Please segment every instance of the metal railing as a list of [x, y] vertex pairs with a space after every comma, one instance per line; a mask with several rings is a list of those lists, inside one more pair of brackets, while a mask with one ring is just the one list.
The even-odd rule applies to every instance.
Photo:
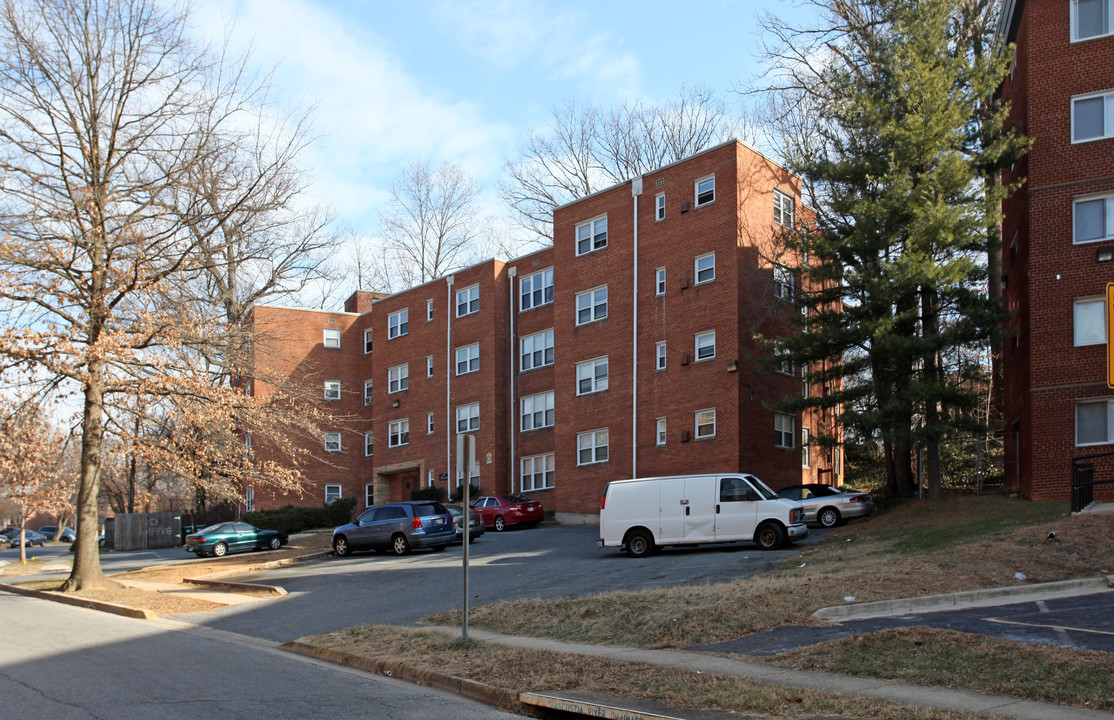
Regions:
[[1108, 457], [1114, 457], [1114, 452], [1104, 452], [1072, 458], [1071, 489], [1071, 513], [1080, 512], [1093, 502], [1095, 485], [1114, 484], [1114, 478], [1094, 480], [1094, 465], [1091, 460]]

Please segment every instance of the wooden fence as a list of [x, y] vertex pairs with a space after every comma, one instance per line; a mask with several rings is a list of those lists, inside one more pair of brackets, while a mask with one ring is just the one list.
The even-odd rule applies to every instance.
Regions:
[[116, 550], [134, 550], [176, 547], [182, 544], [181, 526], [181, 514], [173, 510], [154, 513], [117, 514], [112, 518], [108, 518], [105, 524], [106, 546]]

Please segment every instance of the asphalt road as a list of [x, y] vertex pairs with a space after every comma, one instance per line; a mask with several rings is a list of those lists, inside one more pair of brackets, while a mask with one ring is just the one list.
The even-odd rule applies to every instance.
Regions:
[[[411, 624], [430, 614], [462, 607], [462, 548], [455, 546], [442, 552], [417, 551], [404, 558], [363, 552], [347, 558], [329, 557], [250, 575], [250, 581], [283, 586], [290, 594], [282, 600], [251, 603], [212, 612], [181, 615], [178, 620], [281, 642], [361, 624]], [[697, 584], [752, 576], [800, 556], [797, 546], [767, 553], [748, 543], [665, 550], [649, 557], [634, 560], [612, 548], [597, 549], [598, 527], [543, 526], [533, 529], [486, 533], [470, 547], [469, 592], [473, 607], [503, 600], [580, 596], [610, 591]], [[831, 531], [817, 530], [805, 542], [816, 542]]]

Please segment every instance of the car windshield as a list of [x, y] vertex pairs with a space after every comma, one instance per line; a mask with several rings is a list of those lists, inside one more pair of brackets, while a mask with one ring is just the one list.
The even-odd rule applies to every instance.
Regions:
[[752, 475], [746, 475], [747, 478], [751, 484], [765, 500], [775, 500], [781, 497], [771, 489], [764, 483], [756, 477]]
[[522, 495], [516, 494], [511, 495], [507, 495], [501, 497], [505, 500], [512, 503], [527, 503], [532, 502], [531, 498]]

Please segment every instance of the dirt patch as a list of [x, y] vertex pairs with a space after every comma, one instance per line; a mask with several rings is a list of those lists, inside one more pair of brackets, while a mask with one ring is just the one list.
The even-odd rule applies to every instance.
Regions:
[[[159, 616], [208, 611], [224, 606], [221, 604], [186, 595], [151, 592], [120, 586], [102, 589], [82, 591], [70, 594], [79, 597], [133, 608], [149, 610]], [[58, 580], [19, 583], [20, 587], [51, 592], [57, 591], [64, 581]]]

